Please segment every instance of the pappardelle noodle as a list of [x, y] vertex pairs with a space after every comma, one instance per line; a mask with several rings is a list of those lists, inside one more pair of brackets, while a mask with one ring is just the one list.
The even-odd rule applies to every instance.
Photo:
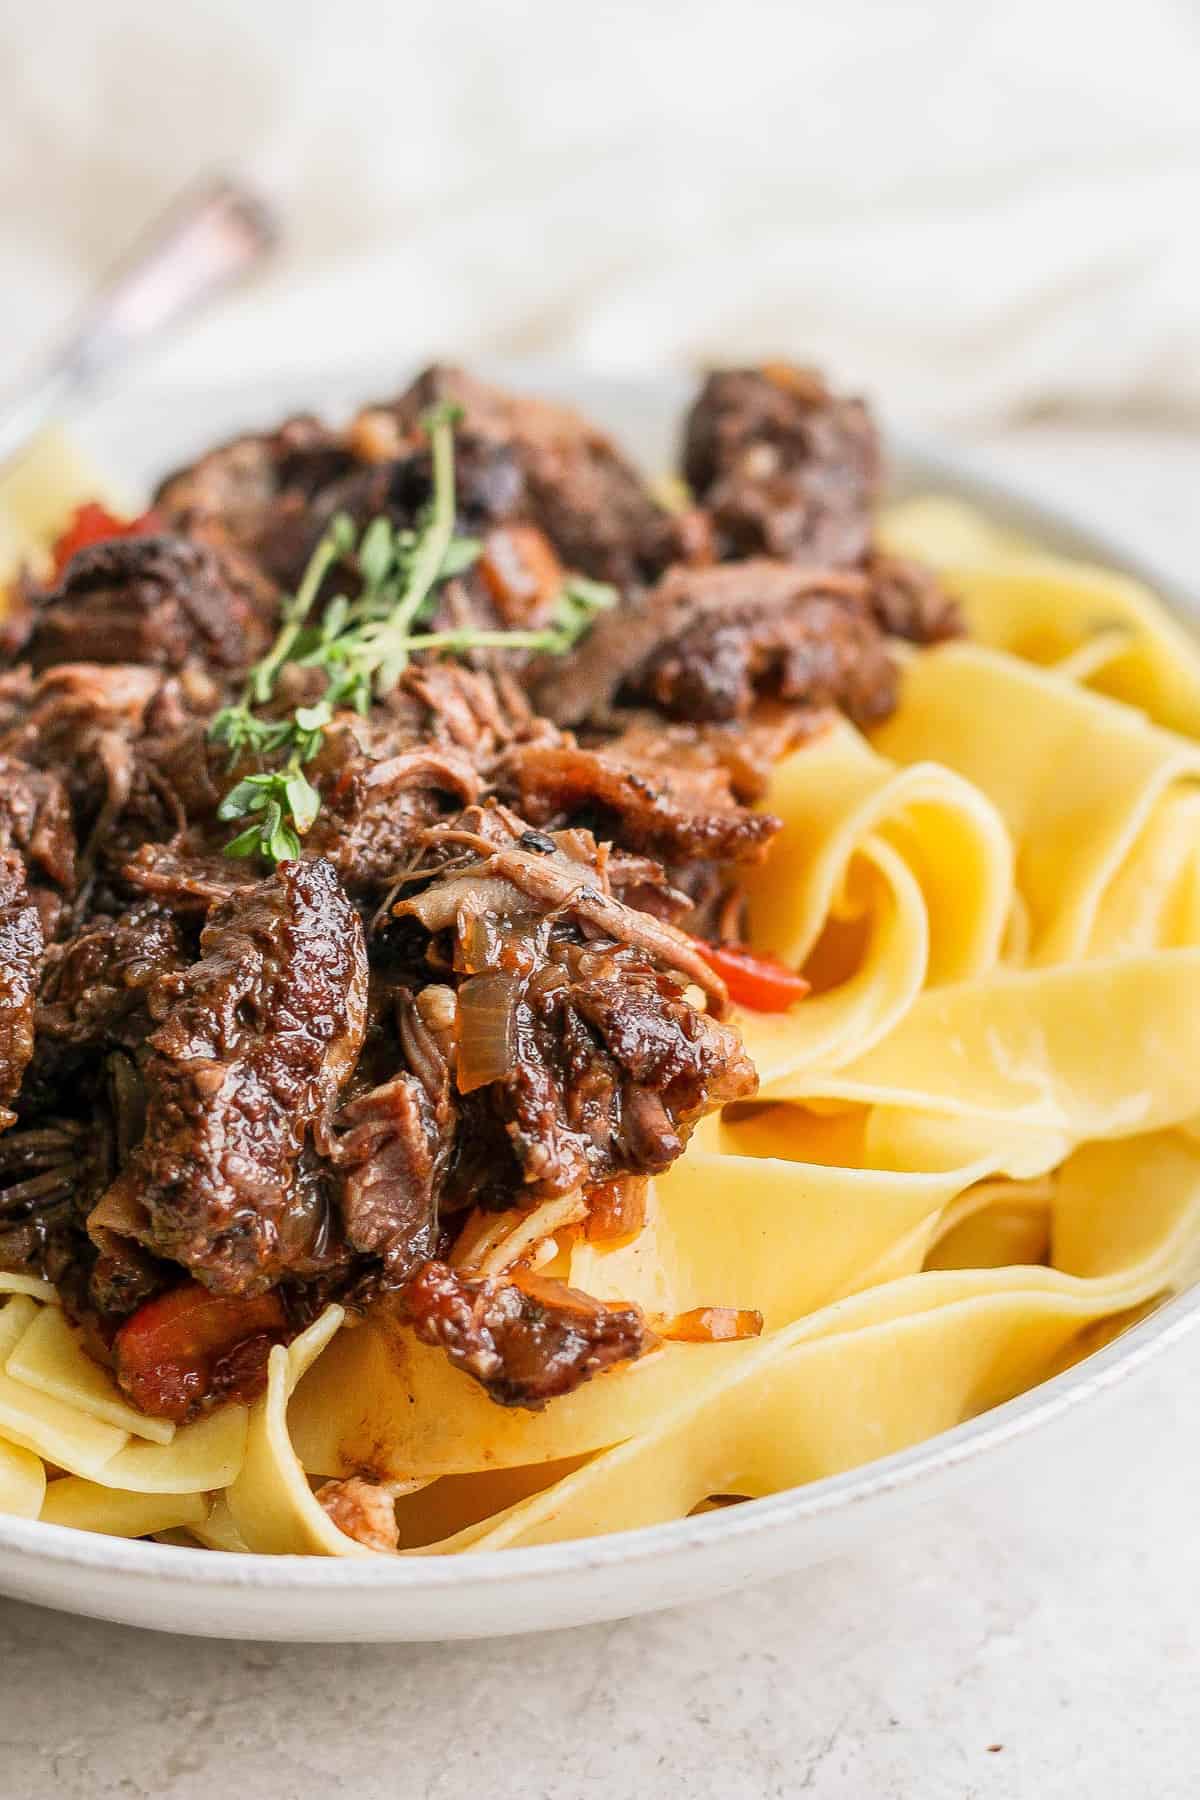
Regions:
[[0, 1511], [82, 1529], [235, 1551], [361, 1556], [508, 1549], [642, 1526], [836, 1474], [944, 1431], [1060, 1372], [1193, 1277], [1200, 1241], [1200, 656], [1193, 641], [1135, 581], [1020, 541], [956, 499], [881, 501], [870, 419], [806, 372], [775, 367], [711, 377], [686, 428], [687, 495], [660, 506], [594, 427], [439, 372], [338, 433], [304, 420], [216, 452], [166, 483], [130, 536], [96, 501], [96, 476], [51, 441], [0, 492], [0, 544], [16, 567], [0, 731], [0, 1211]]

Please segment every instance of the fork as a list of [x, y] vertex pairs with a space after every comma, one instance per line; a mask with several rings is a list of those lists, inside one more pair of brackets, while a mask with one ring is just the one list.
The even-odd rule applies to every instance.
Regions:
[[274, 216], [262, 198], [230, 179], [215, 176], [187, 189], [137, 242], [102, 284], [62, 341], [36, 369], [0, 402], [0, 465], [20, 452], [39, 429], [62, 414], [67, 405], [149, 340], [252, 269], [273, 247], [279, 232]]

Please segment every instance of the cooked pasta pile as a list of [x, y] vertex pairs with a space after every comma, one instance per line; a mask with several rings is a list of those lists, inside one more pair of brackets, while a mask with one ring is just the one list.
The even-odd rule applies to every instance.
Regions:
[[441, 1554], [533, 1545], [680, 1518], [717, 1497], [755, 1497], [842, 1471], [944, 1431], [1046, 1379], [1191, 1278], [1200, 1247], [1200, 655], [1150, 595], [1130, 580], [1016, 544], [958, 502], [932, 498], [896, 505], [883, 522], [887, 546], [937, 565], [964, 606], [971, 637], [908, 658], [897, 712], [868, 739], [843, 719], [778, 764], [766, 806], [786, 823], [766, 863], [747, 879], [752, 943], [806, 972], [814, 992], [790, 1012], [737, 1018], [762, 1081], [756, 1103], [704, 1121], [678, 1165], [652, 1185], [645, 1227], [619, 1244], [589, 1243], [566, 1215], [540, 1223], [538, 1261], [591, 1296], [638, 1302], [652, 1319], [714, 1305], [760, 1311], [764, 1334], [739, 1342], [669, 1343], [535, 1412], [499, 1409], [469, 1377], [380, 1312], [354, 1324], [335, 1306], [272, 1360], [266, 1396], [181, 1427], [139, 1416], [82, 1348], [47, 1283], [0, 1274], [0, 1510], [91, 1530], [267, 1553], [374, 1554], [339, 1528], [313, 1492], [327, 1478], [365, 1477], [395, 1499], [402, 1550]]

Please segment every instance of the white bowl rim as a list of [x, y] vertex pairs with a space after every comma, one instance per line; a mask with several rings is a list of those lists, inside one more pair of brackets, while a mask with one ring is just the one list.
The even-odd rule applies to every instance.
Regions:
[[[967, 1422], [898, 1452], [837, 1475], [709, 1513], [600, 1536], [516, 1549], [445, 1556], [408, 1552], [396, 1558], [344, 1559], [297, 1555], [238, 1554], [111, 1537], [0, 1513], [0, 1547], [58, 1569], [119, 1574], [133, 1585], [165, 1579], [196, 1589], [245, 1589], [267, 1593], [422, 1594], [503, 1587], [688, 1556], [700, 1549], [773, 1534], [850, 1510], [860, 1513], [920, 1487], [927, 1477], [949, 1473], [1036, 1430], [1042, 1430], [1116, 1387], [1200, 1327], [1200, 1284], [1172, 1298], [1074, 1367]], [[973, 454], [947, 451], [901, 431], [888, 430], [888, 443], [906, 486], [930, 487], [980, 503], [998, 520], [1037, 534], [1044, 542], [1147, 582], [1173, 611], [1195, 622], [1200, 604], [1171, 574], [1066, 509], [1025, 494], [1019, 484], [997, 477]], [[375, 363], [357, 390], [368, 393], [379, 372]], [[174, 396], [183, 411], [188, 396], [182, 391]]]

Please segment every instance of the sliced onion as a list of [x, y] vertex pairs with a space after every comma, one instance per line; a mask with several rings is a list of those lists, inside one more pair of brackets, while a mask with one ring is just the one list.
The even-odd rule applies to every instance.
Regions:
[[528, 902], [512, 883], [500, 878], [467, 873], [437, 881], [424, 891], [401, 902], [394, 907], [395, 916], [415, 916], [428, 931], [435, 933], [456, 923], [460, 910], [468, 915], [499, 914], [515, 914], [530, 910]]
[[515, 977], [504, 972], [486, 971], [469, 978], [458, 991], [458, 1026], [457, 1085], [463, 1095], [506, 1076], [511, 1070], [514, 1053], [514, 1014], [519, 985]]

